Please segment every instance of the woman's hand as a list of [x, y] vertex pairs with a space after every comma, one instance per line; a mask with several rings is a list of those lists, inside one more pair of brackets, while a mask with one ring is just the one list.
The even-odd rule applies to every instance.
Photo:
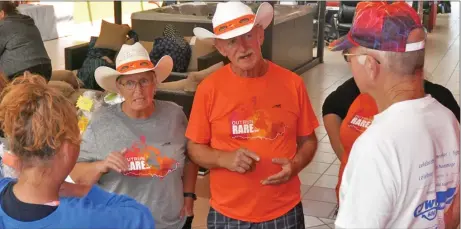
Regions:
[[121, 173], [129, 170], [129, 163], [124, 155], [128, 150], [124, 149], [120, 152], [113, 152], [108, 155], [104, 160], [89, 162], [80, 162], [75, 165], [70, 175], [74, 179], [75, 183], [82, 184], [92, 185], [97, 183], [100, 179], [102, 175], [107, 173], [111, 170]]
[[190, 197], [185, 197], [184, 200], [184, 204], [182, 210], [181, 208], [180, 216], [181, 218], [186, 217], [192, 216], [194, 215], [193, 211], [194, 203], [194, 199]]
[[113, 170], [118, 172], [120, 173], [128, 170], [129, 168], [129, 163], [125, 157], [123, 156], [126, 151], [126, 149], [125, 149], [120, 152], [113, 152], [108, 155], [103, 161], [99, 161], [97, 164], [98, 169], [102, 174], [109, 172], [109, 170]]

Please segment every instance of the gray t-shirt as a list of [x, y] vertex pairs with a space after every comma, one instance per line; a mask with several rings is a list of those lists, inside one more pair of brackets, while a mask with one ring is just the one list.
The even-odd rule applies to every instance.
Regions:
[[182, 178], [185, 160], [186, 142], [185, 134], [187, 123], [187, 119], [181, 107], [171, 102], [155, 100], [155, 111], [148, 119], [138, 120], [130, 118], [123, 113], [120, 104], [100, 108], [93, 114], [91, 122], [84, 133], [78, 162], [91, 162], [105, 159], [111, 152], [120, 151], [125, 148], [129, 151], [124, 155], [130, 163], [130, 170], [125, 175], [112, 171], [102, 176], [98, 183], [105, 190], [119, 194], [125, 194], [134, 198], [141, 203], [147, 206], [151, 211], [155, 220], [156, 228], [163, 229], [171, 229], [182, 228], [186, 218], [180, 219], [180, 211], [183, 206], [183, 185]]

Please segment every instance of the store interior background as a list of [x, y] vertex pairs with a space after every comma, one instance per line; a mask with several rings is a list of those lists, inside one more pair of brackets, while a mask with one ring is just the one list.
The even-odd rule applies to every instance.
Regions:
[[[340, 53], [331, 53], [325, 47], [324, 62], [302, 74], [305, 83], [312, 103], [317, 116], [322, 125], [315, 131], [319, 140], [318, 150], [311, 164], [299, 174], [302, 184], [301, 188], [306, 222], [306, 228], [333, 228], [334, 219], [333, 215], [337, 205], [334, 190], [338, 177], [339, 162], [331, 147], [322, 122], [321, 107], [325, 97], [352, 76], [350, 69]], [[452, 14], [437, 14], [437, 22], [433, 31], [428, 35], [426, 48], [425, 77], [432, 82], [440, 84], [448, 88], [459, 102], [459, 27], [460, 6], [458, 2], [452, 2]], [[86, 2], [49, 2], [45, 4], [54, 4], [57, 11], [73, 13], [73, 25], [66, 36], [44, 42], [51, 59], [54, 70], [64, 69], [64, 48], [89, 41], [90, 36], [98, 36], [102, 19], [114, 23], [113, 10], [113, 2]], [[209, 206], [208, 176], [200, 176], [197, 185], [197, 193], [199, 197], [195, 205], [195, 213], [194, 228], [206, 228], [206, 216]], [[155, 3], [135, 1], [137, 2], [123, 2], [123, 16], [122, 23], [131, 25], [130, 18], [131, 13], [158, 7]]]

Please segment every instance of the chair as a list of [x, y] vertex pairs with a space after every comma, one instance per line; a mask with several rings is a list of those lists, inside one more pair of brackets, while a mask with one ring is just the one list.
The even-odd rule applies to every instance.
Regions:
[[339, 9], [338, 13], [333, 16], [334, 18], [334, 25], [336, 29], [338, 38], [343, 36], [347, 34], [351, 28], [355, 13], [355, 11], [357, 4], [361, 1], [341, 1], [339, 5]]

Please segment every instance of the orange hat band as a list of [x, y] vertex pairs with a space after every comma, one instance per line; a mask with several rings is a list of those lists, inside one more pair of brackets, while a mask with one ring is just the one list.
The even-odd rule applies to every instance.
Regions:
[[232, 20], [228, 22], [221, 24], [215, 27], [214, 30], [215, 35], [219, 35], [233, 30], [249, 24], [254, 23], [255, 17], [256, 16], [252, 14], [248, 14]]
[[154, 64], [151, 61], [147, 60], [136, 60], [138, 61], [134, 61], [126, 63], [122, 65], [118, 66], [116, 70], [121, 73], [126, 73], [126, 72], [135, 70], [140, 69], [149, 69], [154, 68]]

